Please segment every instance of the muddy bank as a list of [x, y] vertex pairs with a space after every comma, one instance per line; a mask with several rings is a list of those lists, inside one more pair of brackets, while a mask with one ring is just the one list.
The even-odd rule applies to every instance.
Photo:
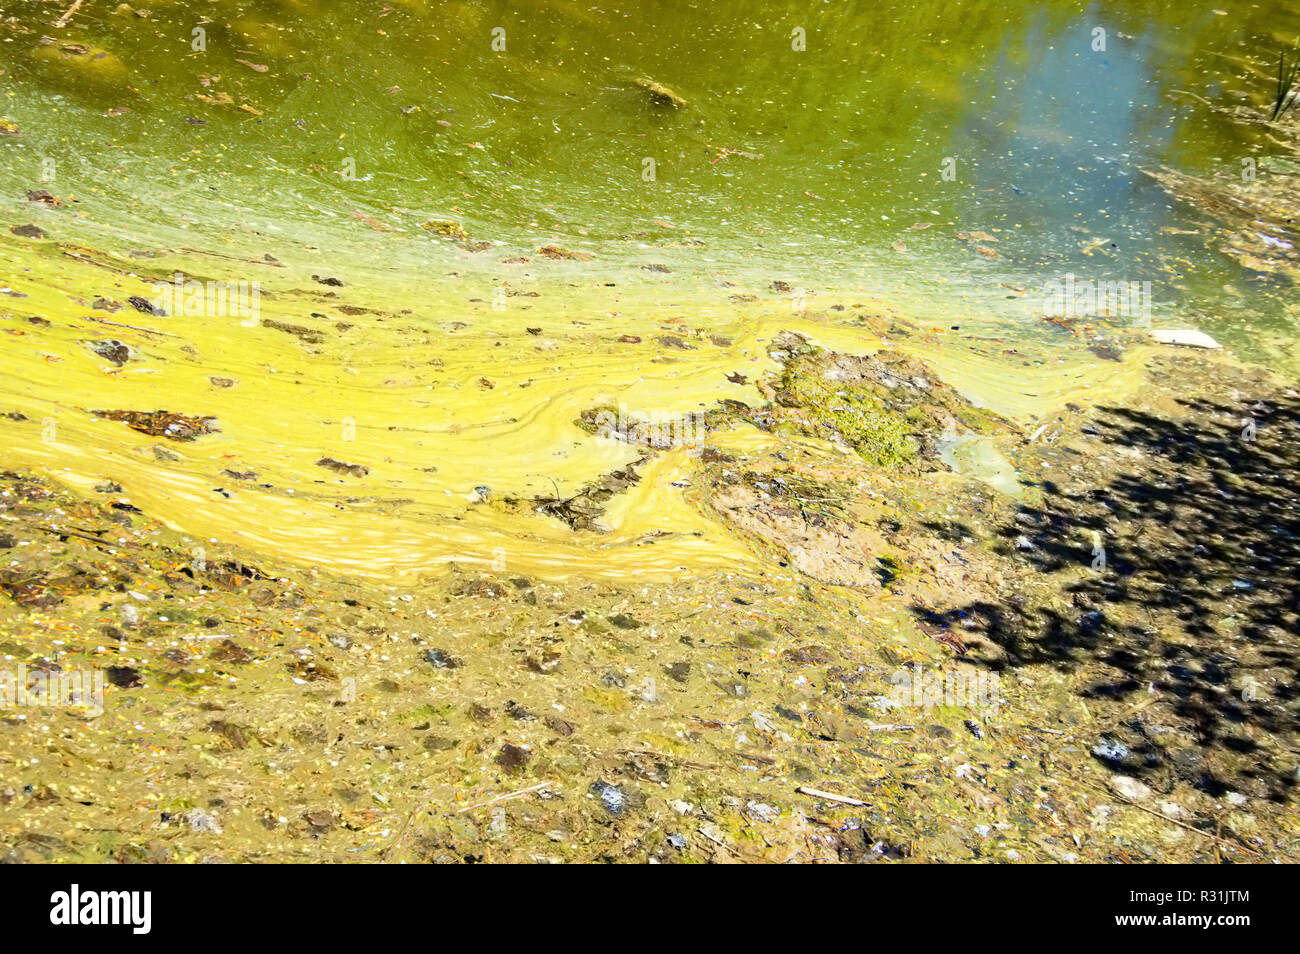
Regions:
[[[501, 568], [453, 568], [417, 587], [390, 587], [292, 567], [172, 531], [109, 481], [90, 498], [73, 495], [28, 472], [0, 474], [5, 564], [0, 629], [4, 666], [50, 673], [103, 670], [103, 714], [30, 706], [4, 711], [0, 837], [7, 860], [476, 862], [481, 861], [1256, 861], [1294, 858], [1298, 841], [1290, 801], [1296, 773], [1296, 508], [1283, 476], [1295, 467], [1297, 395], [1221, 359], [1176, 355], [1152, 363], [1140, 407], [1067, 409], [1033, 442], [1009, 429], [1000, 438], [1033, 494], [1018, 501], [922, 452], [940, 405], [960, 421], [967, 408], [936, 383], [920, 402], [890, 406], [916, 390], [869, 375], [835, 382], [851, 405], [873, 396], [919, 453], [886, 468], [798, 400], [748, 410], [766, 443], [745, 449], [720, 430], [693, 460], [688, 498], [763, 557], [752, 572], [702, 572], [682, 582], [550, 582]], [[770, 383], [812, 397], [846, 362], [826, 351], [801, 372], [793, 351]], [[1252, 441], [1243, 440], [1239, 414], [1256, 420]], [[1217, 382], [1186, 395], [1186, 381]]]

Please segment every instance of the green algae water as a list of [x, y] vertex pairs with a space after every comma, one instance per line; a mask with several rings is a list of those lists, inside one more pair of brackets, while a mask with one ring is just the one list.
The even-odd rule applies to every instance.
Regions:
[[[1296, 11], [1272, 4], [1242, 4], [1189, 16], [1175, 4], [1045, 4], [1013, 11], [992, 3], [886, 4], [867, 13], [839, 5], [644, 4], [625, 9], [562, 4], [355, 3], [210, 3], [200, 16], [187, 4], [160, 3], [147, 12], [93, 3], [57, 30], [42, 2], [10, 7], [4, 46], [6, 110], [24, 133], [4, 150], [3, 170], [13, 195], [52, 174], [60, 189], [81, 198], [83, 224], [118, 245], [319, 247], [319, 260], [351, 263], [387, 280], [435, 282], [457, 269], [482, 282], [502, 273], [495, 259], [559, 239], [597, 256], [584, 276], [661, 259], [685, 272], [669, 289], [698, 297], [716, 275], [787, 279], [810, 288], [916, 289], [939, 298], [1063, 275], [1153, 281], [1160, 308], [1215, 310], [1209, 299], [1225, 282], [1250, 280], [1183, 235], [1188, 216], [1140, 173], [1163, 166], [1206, 173], [1268, 149], [1232, 123], [1199, 110], [1190, 94], [1266, 100], [1273, 57], [1298, 28]], [[452, 220], [495, 251], [486, 263], [416, 239], [428, 220]], [[998, 258], [986, 262], [953, 232], [994, 234]], [[684, 105], [665, 109], [641, 84], [649, 80], [675, 89]]]
[[[541, 574], [680, 575], [751, 558], [692, 505], [685, 448], [654, 457], [641, 481], [606, 507], [599, 527], [576, 529], [518, 503], [573, 495], [643, 455], [625, 442], [597, 440], [574, 423], [591, 407], [685, 417], [738, 401], [753, 405], [775, 334], [793, 328], [839, 351], [868, 353], [889, 339], [879, 320], [896, 314], [931, 330], [907, 343], [970, 397], [1032, 431], [1058, 407], [1125, 395], [1145, 324], [1203, 328], [1247, 359], [1292, 369], [1297, 302], [1289, 275], [1252, 271], [1220, 248], [1212, 221], [1169, 195], [1149, 174], [1167, 168], [1202, 176], [1272, 163], [1270, 136], [1203, 109], [1202, 101], [1264, 102], [1274, 50], [1300, 29], [1298, 11], [1270, 4], [1043, 4], [1021, 10], [987, 2], [849, 4], [265, 2], [82, 4], [63, 22], [63, 3], [6, 4], [0, 23], [4, 118], [13, 130], [0, 138], [5, 392], [13, 417], [0, 424], [12, 457], [86, 490], [107, 479], [196, 539], [234, 536], [251, 549], [350, 572], [411, 577], [447, 563], [511, 563]], [[1066, 280], [1149, 284], [1145, 312], [1107, 320], [1103, 342], [1043, 321], [1043, 287]], [[257, 310], [137, 306], [182, 282], [258, 286]], [[158, 411], [216, 419], [202, 441], [177, 445], [100, 413]]]
[[[547, 862], [1236, 862], [1300, 858], [1297, 570], [1300, 510], [1288, 479], [1300, 463], [1296, 194], [1300, 110], [1272, 123], [1273, 72], [1300, 32], [1300, 8], [1267, 2], [622, 2], [414, 0], [0, 0], [0, 861]], [[68, 686], [83, 675], [98, 689], [93, 708], [51, 696], [14, 703], [14, 685]], [[290, 929], [338, 925], [304, 904]]]

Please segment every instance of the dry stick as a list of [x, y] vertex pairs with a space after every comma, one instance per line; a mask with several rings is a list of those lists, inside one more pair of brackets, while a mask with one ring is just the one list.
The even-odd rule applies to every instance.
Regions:
[[647, 749], [625, 749], [620, 751], [620, 755], [640, 755], [660, 761], [672, 761], [679, 766], [687, 769], [703, 771], [716, 770], [720, 767], [716, 764], [698, 762], [682, 759], [676, 756]]
[[1062, 731], [1049, 729], [1042, 727], [1030, 725], [1025, 725], [1029, 730], [1034, 731], [1041, 732], [1058, 736], [1064, 737], [1068, 735], [1068, 733]]
[[34, 530], [62, 537], [73, 537], [107, 547], [130, 546], [143, 546], [137, 543], [126, 541], [119, 543], [91, 535], [68, 530], [44, 527], [32, 524], [23, 524]]
[[1160, 696], [1149, 696], [1119, 713], [1098, 722], [1098, 729], [1113, 729], [1125, 721], [1138, 715], [1160, 700]]
[[1223, 838], [1217, 835], [1206, 832], [1191, 825], [1169, 817], [1159, 812], [1141, 805], [1115, 792], [1086, 783], [1090, 787], [1111, 797], [1117, 798], [1130, 806], [1160, 819], [1198, 834], [1215, 842], [1219, 842], [1259, 856], [1261, 853], [1243, 843], [1238, 836], [1235, 840]]
[[809, 796], [843, 804], [854, 806], [865, 806], [867, 802], [850, 797], [838, 795], [803, 786], [799, 786], [795, 791]]
[[1170, 94], [1180, 94], [1192, 97], [1212, 107], [1215, 107], [1213, 103], [1204, 97], [1192, 92], [1184, 90], [1171, 90]]
[[531, 787], [495, 797], [482, 802], [460, 808], [455, 812], [458, 814], [466, 812], [502, 801], [510, 800], [547, 787], [551, 785], [550, 781], [545, 781]]
[[[528, 788], [496, 797], [473, 805], [463, 807], [457, 810], [456, 815], [498, 802], [515, 798], [550, 786], [552, 782], [546, 781]], [[430, 798], [415, 809], [408, 817], [406, 822], [397, 837], [384, 854], [384, 860], [388, 861], [402, 842], [416, 817], [429, 807], [433, 802], [435, 798]]]
[[387, 862], [400, 845], [416, 816], [422, 812], [432, 803], [433, 799], [429, 799], [414, 810], [408, 817], [397, 837], [384, 854], [384, 861]]
[[87, 320], [93, 321], [97, 323], [143, 332], [149, 334], [159, 335], [174, 338], [180, 336], [170, 333], [133, 325], [115, 322], [107, 319], [90, 316], [85, 316]]
[[[127, 269], [102, 262], [76, 251], [70, 251], [64, 247], [63, 254], [75, 261], [90, 264], [110, 270], [125, 276], [134, 276], [134, 273]], [[61, 248], [68, 243], [58, 243]], [[76, 245], [71, 247], [78, 248]]]
[[55, 28], [63, 28], [76, 13], [81, 6], [84, 0], [75, 0], [71, 7], [61, 16], [59, 20], [54, 23]]

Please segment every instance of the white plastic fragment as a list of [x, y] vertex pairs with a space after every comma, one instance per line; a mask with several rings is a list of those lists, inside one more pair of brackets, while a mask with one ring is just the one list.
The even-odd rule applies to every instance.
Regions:
[[1209, 335], [1200, 331], [1189, 329], [1152, 329], [1149, 333], [1156, 341], [1166, 344], [1180, 345], [1212, 349], [1218, 349], [1222, 347], [1218, 342]]

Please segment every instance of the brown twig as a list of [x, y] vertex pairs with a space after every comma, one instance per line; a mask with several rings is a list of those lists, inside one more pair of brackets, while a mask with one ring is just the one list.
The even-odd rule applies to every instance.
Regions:
[[1187, 823], [1181, 822], [1162, 813], [1139, 804], [1117, 793], [1088, 783], [1084, 783], [1089, 787], [1110, 797], [1114, 797], [1130, 806], [1164, 821], [1200, 835], [1217, 843], [1225, 844], [1248, 852], [1257, 856], [1261, 853], [1245, 844], [1234, 832], [1234, 839], [1224, 838], [1218, 835], [1197, 828]]
[[[547, 780], [528, 788], [502, 795], [458, 809], [456, 815], [499, 802], [513, 799], [538, 790], [549, 787], [552, 783]], [[435, 798], [430, 798], [418, 806], [408, 817], [397, 837], [384, 853], [384, 861], [387, 862], [399, 848], [416, 817], [433, 804]]]
[[1170, 94], [1179, 94], [1192, 97], [1209, 106], [1214, 107], [1216, 105], [1204, 97], [1191, 91], [1181, 90], [1171, 90]]
[[499, 802], [513, 799], [538, 790], [549, 787], [551, 784], [548, 780], [536, 785], [520, 790], [502, 795], [471, 805], [457, 809], [456, 815]]
[[32, 524], [23, 524], [31, 529], [62, 537], [73, 537], [107, 547], [128, 546], [142, 546], [140, 544], [129, 541], [118, 543], [88, 534], [63, 529], [43, 527]]
[[107, 319], [90, 316], [85, 316], [86, 319], [101, 324], [127, 329], [139, 331], [144, 333], [176, 338], [180, 336], [170, 333], [133, 325], [115, 322]]
[[799, 786], [796, 791], [807, 796], [852, 806], [866, 806], [867, 802], [854, 798], [823, 791], [804, 786]]
[[63, 28], [71, 19], [82, 5], [85, 0], [75, 0], [71, 7], [53, 24], [57, 28]]

